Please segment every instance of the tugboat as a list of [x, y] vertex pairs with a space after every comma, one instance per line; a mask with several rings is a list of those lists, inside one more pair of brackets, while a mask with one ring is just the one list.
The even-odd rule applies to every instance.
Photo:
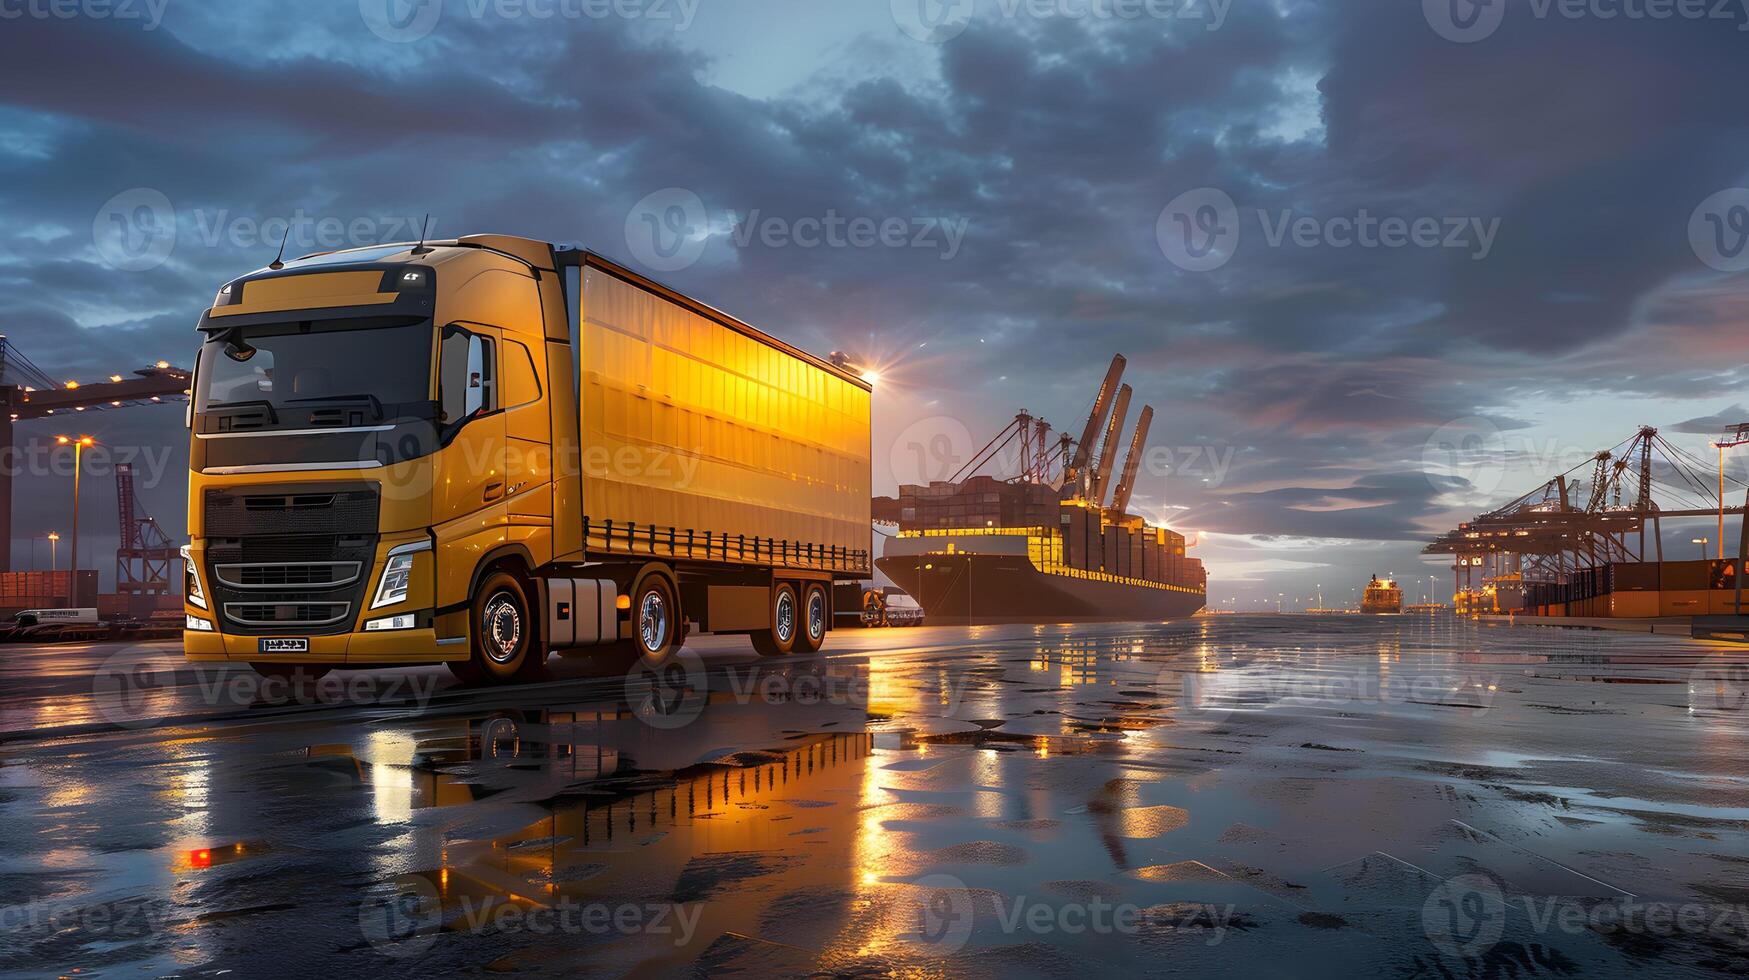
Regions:
[[1381, 580], [1374, 574], [1364, 592], [1361, 604], [1361, 613], [1372, 615], [1401, 613], [1402, 608], [1402, 593], [1397, 583], [1393, 580]]

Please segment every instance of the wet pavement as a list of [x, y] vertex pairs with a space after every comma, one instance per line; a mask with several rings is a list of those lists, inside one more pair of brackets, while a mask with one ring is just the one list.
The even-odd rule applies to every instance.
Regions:
[[621, 662], [558, 661], [549, 680], [506, 690], [464, 689], [439, 668], [335, 674], [297, 689], [268, 687], [246, 671], [187, 668], [172, 644], [0, 649], [0, 975], [167, 976], [681, 975], [1082, 977], [1115, 971], [1153, 975], [1347, 976], [1740, 975], [1749, 967], [1749, 649], [1678, 638], [1403, 617], [1217, 616], [1161, 625], [941, 628], [835, 633], [824, 656], [762, 661], [730, 638], [698, 640], [670, 669], [652, 676]]

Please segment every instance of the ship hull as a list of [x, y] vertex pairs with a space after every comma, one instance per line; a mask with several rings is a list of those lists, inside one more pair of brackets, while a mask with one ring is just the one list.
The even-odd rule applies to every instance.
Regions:
[[923, 606], [925, 624], [1065, 623], [1072, 622], [1156, 621], [1190, 616], [1205, 606], [1206, 595], [1040, 572], [1024, 555], [988, 554], [928, 554], [882, 557], [875, 561], [878, 569]]

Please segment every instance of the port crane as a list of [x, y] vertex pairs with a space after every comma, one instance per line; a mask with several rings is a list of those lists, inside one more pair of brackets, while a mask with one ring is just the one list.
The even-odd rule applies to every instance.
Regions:
[[[88, 412], [101, 412], [133, 406], [156, 405], [186, 400], [189, 394], [191, 372], [164, 361], [133, 371], [131, 377], [117, 373], [109, 375], [106, 381], [80, 382], [76, 380], [58, 381], [39, 367], [4, 335], [0, 335], [0, 461], [11, 461], [14, 451], [14, 430], [18, 423], [44, 419], [75, 417]], [[12, 541], [13, 466], [0, 466], [0, 541]], [[0, 571], [11, 571], [10, 547], [0, 547]]]
[[1121, 381], [1128, 361], [1120, 354], [1114, 356], [1096, 395], [1079, 441], [1062, 432], [1054, 445], [1050, 441], [1051, 424], [1023, 410], [950, 477], [949, 483], [959, 483], [977, 474], [1015, 446], [1019, 456], [1019, 483], [1048, 485], [1072, 497], [1103, 506], [1109, 493], [1111, 503], [1105, 509], [1114, 516], [1127, 515], [1155, 410], [1143, 405], [1114, 487], [1112, 480], [1133, 390]]
[[1722, 530], [1724, 514], [1744, 514], [1745, 505], [1728, 503], [1734, 493], [1749, 493], [1749, 483], [1725, 476], [1722, 465], [1715, 491], [1707, 462], [1673, 444], [1654, 427], [1644, 426], [1609, 450], [1602, 450], [1528, 492], [1435, 538], [1422, 553], [1452, 555], [1457, 594], [1476, 593], [1476, 574], [1484, 581], [1516, 575], [1526, 581], [1565, 582], [1579, 572], [1613, 562], [1663, 561], [1662, 526], [1664, 520], [1718, 516]]

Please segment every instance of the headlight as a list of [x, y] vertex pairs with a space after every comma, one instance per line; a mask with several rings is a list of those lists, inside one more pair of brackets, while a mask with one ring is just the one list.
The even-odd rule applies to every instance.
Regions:
[[385, 631], [411, 629], [416, 626], [416, 617], [412, 614], [401, 614], [392, 616], [369, 620], [364, 623], [364, 631]]
[[391, 555], [387, 561], [370, 608], [375, 609], [405, 601], [408, 596], [414, 559], [412, 554]]
[[180, 548], [180, 553], [185, 563], [185, 578], [184, 589], [187, 600], [194, 605], [203, 609], [209, 608], [208, 603], [201, 587], [198, 571], [189, 546], [185, 545]]
[[185, 629], [192, 631], [210, 632], [214, 631], [214, 626], [209, 620], [189, 614], [185, 614]]

